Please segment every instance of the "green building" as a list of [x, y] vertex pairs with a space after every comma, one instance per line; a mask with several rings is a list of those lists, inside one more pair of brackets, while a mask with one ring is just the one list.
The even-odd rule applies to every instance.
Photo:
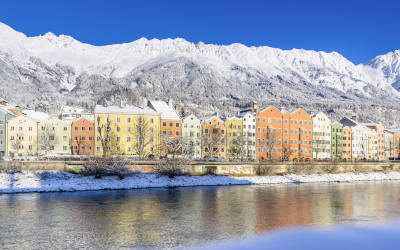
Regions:
[[343, 126], [342, 124], [338, 122], [334, 122], [331, 126], [331, 134], [332, 138], [331, 143], [332, 141], [331, 149], [332, 155], [332, 159], [340, 159], [342, 158], [343, 142]]

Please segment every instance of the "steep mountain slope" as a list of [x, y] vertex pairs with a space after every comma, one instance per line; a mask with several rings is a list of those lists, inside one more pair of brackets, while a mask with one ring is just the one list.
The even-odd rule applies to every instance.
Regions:
[[400, 91], [400, 50], [395, 50], [397, 51], [390, 52], [384, 55], [378, 56], [374, 58], [374, 59], [367, 63], [370, 67], [377, 69], [382, 72], [384, 77], [386, 81], [399, 91]]
[[187, 111], [205, 114], [218, 110], [230, 114], [254, 100], [262, 106], [269, 104], [290, 107], [301, 105], [311, 109], [327, 111], [335, 116], [357, 112], [362, 119], [382, 119], [389, 124], [400, 121], [399, 110], [399, 65], [397, 60], [378, 57], [366, 65], [355, 65], [336, 52], [329, 53], [295, 49], [291, 50], [283, 50], [267, 47], [249, 47], [239, 44], [225, 46], [211, 45], [202, 43], [194, 44], [181, 39], [149, 40], [143, 38], [130, 43], [102, 46], [94, 46], [82, 43], [68, 36], [48, 33], [42, 36], [28, 37], [0, 23], [0, 96], [14, 101], [18, 104], [55, 112], [64, 103], [83, 106], [90, 109], [97, 103], [142, 103], [144, 98], [172, 98]]

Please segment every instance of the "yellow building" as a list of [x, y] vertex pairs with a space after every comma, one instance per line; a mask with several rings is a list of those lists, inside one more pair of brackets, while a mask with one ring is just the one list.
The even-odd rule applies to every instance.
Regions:
[[159, 156], [159, 146], [160, 140], [159, 136], [160, 132], [160, 115], [152, 109], [146, 108], [141, 108], [133, 106], [120, 107], [114, 106], [105, 107], [97, 105], [94, 112], [95, 114], [95, 156], [112, 156], [121, 155], [136, 156], [143, 158]]
[[40, 122], [39, 127], [38, 133], [39, 155], [66, 155], [71, 154], [71, 121], [61, 120], [55, 117], [45, 121]]
[[234, 159], [241, 159], [243, 155], [243, 146], [242, 148], [243, 142], [243, 121], [241, 118], [235, 117], [227, 117], [225, 121], [226, 133], [226, 140], [227, 158]]

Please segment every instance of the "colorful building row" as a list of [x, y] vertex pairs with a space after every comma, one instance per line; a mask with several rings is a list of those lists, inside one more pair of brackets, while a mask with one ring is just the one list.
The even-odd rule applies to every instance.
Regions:
[[221, 158], [246, 160], [297, 161], [322, 160], [374, 160], [379, 161], [400, 157], [400, 131], [392, 131], [384, 128], [383, 124], [367, 123], [359, 123], [353, 118], [344, 117], [339, 121], [333, 121], [324, 113], [311, 114], [300, 108], [290, 111], [269, 106], [261, 110], [256, 108], [244, 110], [234, 117], [223, 117], [216, 115], [201, 119], [192, 114], [181, 119], [171, 102], [149, 101], [145, 107], [127, 106], [96, 106], [93, 114], [84, 113], [83, 109], [64, 107], [59, 117], [51, 117], [44, 113], [26, 110], [0, 104], [0, 156], [72, 155], [123, 156], [134, 156], [142, 158], [161, 157], [177, 157], [183, 155], [193, 158]]

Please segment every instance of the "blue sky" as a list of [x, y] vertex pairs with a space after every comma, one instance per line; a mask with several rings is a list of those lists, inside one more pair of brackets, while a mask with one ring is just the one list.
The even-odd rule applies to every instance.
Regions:
[[35, 1], [1, 0], [0, 9], [0, 21], [30, 36], [42, 34], [50, 31], [56, 34], [65, 34], [70, 35], [83, 42], [100, 45], [133, 41], [141, 37], [154, 38], [170, 38], [181, 37], [193, 42], [203, 41], [207, 43], [228, 44], [238, 42], [248, 45], [265, 45], [284, 49], [299, 48], [339, 52], [355, 63], [364, 62], [378, 55], [400, 48], [400, 1], [340, 0], [333, 1], [317, 0], [273, 0], [269, 1], [209, 0], [196, 1], [186, 0], [149, 0], [145, 1], [111, 0], [107, 1], [101, 0], [63, 0], [53, 1], [47, 0]]

